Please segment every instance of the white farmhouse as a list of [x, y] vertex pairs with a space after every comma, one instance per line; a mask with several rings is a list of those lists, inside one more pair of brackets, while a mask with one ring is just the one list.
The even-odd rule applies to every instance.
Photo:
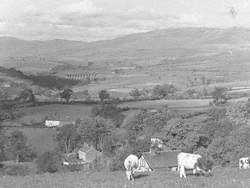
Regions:
[[45, 120], [45, 126], [48, 127], [56, 127], [60, 126], [60, 121], [52, 120]]

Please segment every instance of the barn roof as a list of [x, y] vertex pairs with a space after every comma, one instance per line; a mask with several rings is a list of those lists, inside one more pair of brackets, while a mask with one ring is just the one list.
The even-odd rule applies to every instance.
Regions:
[[152, 155], [151, 153], [143, 153], [143, 155], [145, 159], [150, 167], [150, 168], [154, 169], [163, 168], [167, 168], [176, 167], [177, 165], [177, 155], [181, 152], [179, 151], [163, 151], [165, 152], [160, 152], [156, 154]]

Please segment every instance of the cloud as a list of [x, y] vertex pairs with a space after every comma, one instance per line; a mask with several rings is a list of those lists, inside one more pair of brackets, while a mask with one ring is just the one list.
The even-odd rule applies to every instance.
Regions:
[[93, 15], [101, 13], [103, 10], [103, 8], [100, 8], [95, 5], [91, 0], [83, 0], [78, 2], [77, 2], [70, 4], [69, 4], [62, 6], [58, 9], [59, 13], [66, 14], [76, 13], [86, 15]]
[[178, 21], [181, 23], [188, 24], [200, 24], [201, 22], [201, 16], [195, 13], [191, 14], [183, 14], [180, 16]]
[[7, 23], [3, 21], [0, 20], [0, 33], [5, 33], [7, 30]]
[[229, 4], [229, 0], [222, 0], [218, 2], [217, 0], [204, 1], [198, 0], [191, 0], [188, 2], [185, 0], [170, 0], [166, 1], [144, 0], [59, 0], [0, 0], [0, 35], [10, 35], [30, 39], [48, 39], [59, 38], [83, 40], [94, 40], [114, 38], [122, 35], [137, 32], [141, 32], [172, 27], [195, 26], [218, 26], [222, 27], [231, 26], [249, 26], [250, 11], [249, 0], [235, 1], [237, 0], [231, 0], [234, 4], [239, 13], [233, 21], [227, 14]]

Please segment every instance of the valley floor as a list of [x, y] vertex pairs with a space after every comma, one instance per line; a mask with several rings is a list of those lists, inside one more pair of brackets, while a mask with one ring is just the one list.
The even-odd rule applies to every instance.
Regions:
[[177, 172], [172, 172], [165, 170], [156, 170], [152, 172], [150, 176], [141, 177], [136, 179], [134, 183], [128, 182], [125, 176], [125, 172], [121, 171], [115, 172], [108, 172], [104, 171], [98, 172], [80, 172], [49, 174], [38, 175], [19, 177], [9, 177], [11, 176], [0, 177], [0, 187], [3, 188], [81, 188], [102, 188], [118, 188], [125, 187], [144, 188], [142, 187], [151, 188], [155, 187], [160, 188], [201, 188], [246, 188], [250, 187], [250, 170], [240, 170], [236, 168], [215, 168], [214, 172], [212, 177], [207, 177], [195, 176], [191, 175], [186, 178], [188, 179], [179, 179]]

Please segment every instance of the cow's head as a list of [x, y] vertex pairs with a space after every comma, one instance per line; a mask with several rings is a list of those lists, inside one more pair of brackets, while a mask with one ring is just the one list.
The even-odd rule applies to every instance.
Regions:
[[202, 157], [203, 158], [199, 158], [197, 162], [197, 166], [202, 173], [206, 176], [212, 176], [212, 168], [213, 164], [212, 161], [206, 158]]

